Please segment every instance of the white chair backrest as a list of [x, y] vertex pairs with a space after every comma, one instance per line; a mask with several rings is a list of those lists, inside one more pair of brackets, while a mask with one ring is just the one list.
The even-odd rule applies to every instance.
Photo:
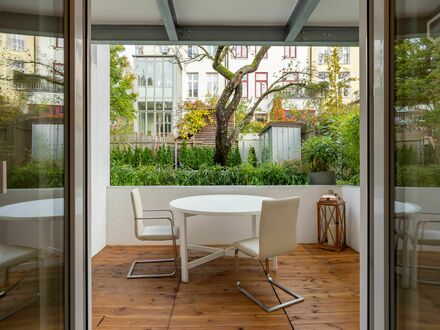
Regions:
[[[134, 218], [142, 218], [143, 216], [143, 209], [142, 202], [139, 190], [140, 189], [136, 188], [131, 191], [132, 208], [133, 207]], [[144, 221], [134, 221], [135, 223], [135, 232], [137, 238], [142, 232], [144, 227], [143, 222]]]
[[259, 258], [264, 259], [273, 257], [291, 252], [295, 249], [297, 242], [297, 221], [300, 198], [298, 197], [292, 197], [274, 200], [266, 200], [262, 202], [262, 207], [259, 231]]

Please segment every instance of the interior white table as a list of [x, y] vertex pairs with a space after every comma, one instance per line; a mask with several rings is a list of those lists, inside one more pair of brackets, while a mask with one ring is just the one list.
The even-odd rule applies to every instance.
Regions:
[[[180, 247], [181, 269], [181, 278], [183, 282], [188, 282], [189, 278], [188, 273], [189, 269], [196, 267], [208, 262], [226, 255], [227, 250], [231, 250], [231, 247], [225, 249], [221, 248], [190, 244], [188, 244], [187, 231], [187, 220], [191, 217], [199, 215], [208, 216], [244, 216], [251, 217], [252, 223], [252, 237], [257, 237], [257, 217], [261, 212], [262, 201], [272, 199], [267, 197], [248, 195], [201, 195], [176, 199], [170, 202], [169, 206], [179, 220], [180, 228]], [[209, 252], [210, 254], [189, 262], [188, 261], [188, 249], [192, 249], [200, 251]]]

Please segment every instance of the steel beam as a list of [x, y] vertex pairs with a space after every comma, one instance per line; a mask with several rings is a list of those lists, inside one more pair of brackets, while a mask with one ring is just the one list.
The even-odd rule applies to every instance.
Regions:
[[287, 26], [290, 29], [285, 39], [286, 42], [294, 42], [307, 22], [309, 18], [318, 4], [320, 0], [298, 0], [294, 9], [288, 21]]
[[157, 4], [159, 8], [164, 25], [169, 41], [175, 42], [178, 41], [178, 37], [176, 28], [176, 24], [175, 20], [176, 16], [174, 8], [173, 0], [156, 0]]
[[132, 25], [92, 25], [92, 42], [99, 43], [129, 44], [182, 45], [193, 45], [197, 44], [214, 45], [224, 44], [233, 45], [258, 45], [262, 44], [271, 45], [306, 45], [311, 46], [315, 45], [330, 46], [356, 46], [359, 40], [358, 33], [358, 27], [316, 26], [318, 27], [305, 26], [294, 41], [290, 42], [285, 41], [288, 32], [283, 26], [265, 26], [261, 27], [247, 26], [184, 26], [176, 28], [179, 37], [179, 41], [170, 41], [167, 34], [166, 29], [162, 26]]

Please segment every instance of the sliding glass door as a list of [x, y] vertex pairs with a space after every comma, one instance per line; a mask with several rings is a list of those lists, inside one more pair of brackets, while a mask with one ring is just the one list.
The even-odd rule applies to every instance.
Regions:
[[392, 98], [391, 169], [393, 176], [391, 193], [394, 198], [392, 208], [395, 214], [391, 218], [391, 252], [393, 285], [391, 298], [394, 303], [394, 328], [399, 329], [438, 329], [440, 322], [440, 130], [440, 9], [438, 1], [394, 0], [394, 30], [392, 37], [391, 60], [392, 84], [391, 92]]
[[14, 1], [0, 2], [1, 17], [0, 30], [0, 159], [1, 163], [0, 224], [0, 329], [64, 329], [65, 324], [66, 288], [65, 282], [66, 238], [65, 186], [66, 168], [66, 115], [69, 111], [66, 101], [64, 18], [64, 4], [62, 0], [28, 2], [26, 9], [14, 6]]

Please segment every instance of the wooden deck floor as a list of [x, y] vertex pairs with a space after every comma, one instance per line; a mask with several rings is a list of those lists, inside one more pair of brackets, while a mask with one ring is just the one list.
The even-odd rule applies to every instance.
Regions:
[[[273, 313], [267, 314], [238, 291], [235, 285], [234, 261], [232, 257], [221, 258], [191, 270], [189, 284], [181, 283], [178, 277], [157, 279], [139, 279], [127, 280], [125, 277], [131, 262], [137, 258], [155, 258], [170, 252], [170, 247], [132, 246], [108, 246], [93, 258], [93, 327], [97, 329], [243, 329], [359, 329], [359, 254], [351, 249], [338, 253], [324, 251], [316, 248], [312, 245], [300, 245], [294, 253], [279, 258], [279, 271], [272, 276], [306, 298], [304, 302]], [[264, 281], [264, 274], [258, 261], [247, 258], [241, 258], [241, 283], [268, 304], [279, 303], [272, 287]], [[278, 292], [279, 297], [282, 301], [287, 297]]]

